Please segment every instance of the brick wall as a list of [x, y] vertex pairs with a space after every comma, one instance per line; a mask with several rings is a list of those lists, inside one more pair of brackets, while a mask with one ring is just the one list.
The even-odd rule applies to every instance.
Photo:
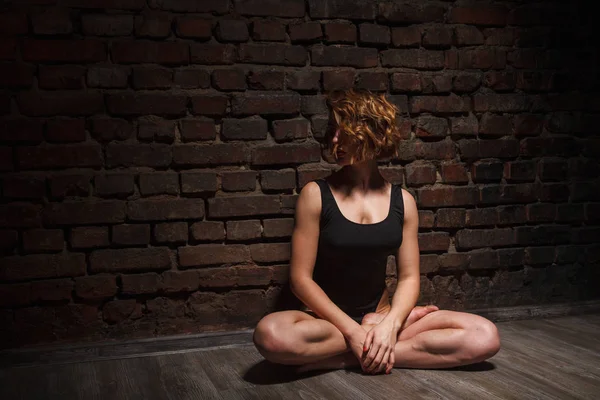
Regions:
[[[386, 92], [402, 112], [400, 123], [405, 137], [399, 158], [381, 162], [384, 176], [414, 193], [420, 210], [421, 303], [432, 302], [443, 308], [464, 309], [571, 301], [598, 297], [600, 237], [598, 50], [591, 11], [577, 2], [510, 2], [307, 0], [29, 0], [4, 3], [0, 16], [0, 114], [0, 162], [2, 203], [0, 207], [0, 331], [2, 347], [45, 342], [137, 337], [253, 327], [263, 314], [292, 304], [286, 284], [296, 195], [306, 182], [329, 174], [333, 166], [322, 159], [320, 146], [328, 116], [321, 94], [327, 90], [355, 87]], [[388, 284], [394, 289], [393, 263], [390, 259]]]

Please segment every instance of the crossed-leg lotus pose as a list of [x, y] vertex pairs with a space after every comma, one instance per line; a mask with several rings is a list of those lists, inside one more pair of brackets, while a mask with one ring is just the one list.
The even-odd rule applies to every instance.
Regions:
[[[259, 352], [271, 362], [298, 366], [298, 371], [360, 367], [366, 374], [390, 373], [393, 367], [418, 368], [444, 368], [470, 364], [486, 360], [498, 352], [500, 344], [497, 328], [491, 321], [474, 314], [439, 309], [435, 306], [415, 307], [420, 289], [418, 231], [418, 213], [415, 200], [409, 192], [383, 178], [378, 168], [378, 159], [396, 154], [400, 138], [396, 123], [396, 108], [383, 95], [351, 91], [332, 93], [328, 98], [330, 125], [327, 142], [330, 153], [341, 167], [328, 178], [311, 181], [303, 187], [296, 204], [290, 267], [290, 286], [292, 291], [306, 306], [303, 311], [293, 310], [274, 312], [261, 319], [254, 332], [254, 342]], [[387, 256], [395, 254], [398, 280], [397, 288], [390, 303], [385, 283]]]

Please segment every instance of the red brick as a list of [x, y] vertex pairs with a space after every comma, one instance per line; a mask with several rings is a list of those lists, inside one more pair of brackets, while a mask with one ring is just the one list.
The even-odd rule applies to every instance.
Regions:
[[519, 152], [519, 141], [511, 139], [489, 140], [465, 140], [467, 139], [458, 141], [461, 158], [464, 159], [499, 158], [514, 158], [518, 156]]
[[161, 292], [166, 293], [170, 293], [191, 292], [197, 290], [199, 286], [200, 278], [197, 271], [166, 271], [162, 273]]
[[247, 246], [239, 244], [221, 245], [223, 244], [204, 244], [200, 245], [181, 247], [178, 249], [179, 255], [179, 265], [184, 268], [198, 266], [218, 265], [232, 263], [246, 262], [250, 260], [250, 252]]
[[449, 233], [445, 232], [429, 232], [427, 233], [421, 233], [418, 235], [419, 249], [421, 252], [440, 251], [447, 251], [450, 244], [450, 238]]
[[177, 219], [202, 219], [204, 216], [204, 201], [201, 199], [186, 198], [172, 199], [142, 199], [128, 202], [127, 207], [127, 217], [133, 221], [137, 221], [158, 220], [163, 221]]
[[126, 167], [138, 166], [151, 167], [162, 167], [169, 166], [172, 160], [171, 149], [167, 144], [129, 144], [112, 143], [106, 146], [106, 163], [107, 167], [112, 168], [121, 166]]
[[312, 65], [319, 66], [342, 66], [358, 68], [365, 68], [376, 67], [378, 63], [378, 54], [376, 49], [372, 48], [342, 47], [334, 46], [314, 46], [311, 50], [311, 57]]
[[261, 90], [283, 90], [284, 86], [285, 78], [285, 73], [282, 71], [278, 71], [274, 69], [268, 69], [270, 70], [252, 71], [248, 74], [248, 86], [250, 89]]
[[439, 228], [461, 228], [465, 226], [466, 216], [466, 209], [456, 209], [450, 208], [448, 209], [438, 209], [436, 215], [436, 219], [435, 226]]
[[466, 226], [470, 227], [479, 226], [493, 226], [497, 224], [498, 218], [497, 210], [492, 207], [488, 208], [483, 208], [471, 209], [466, 211]]
[[77, 91], [62, 91], [58, 92], [21, 92], [17, 97], [17, 103], [22, 114], [30, 116], [49, 116], [58, 115], [71, 116], [90, 115], [104, 112], [104, 101], [103, 96], [99, 93], [89, 93]]
[[161, 284], [160, 276], [156, 273], [142, 273], [138, 274], [120, 274], [121, 284], [121, 293], [127, 295], [152, 294], [156, 293], [160, 290]]
[[503, 69], [506, 65], [506, 54], [503, 50], [496, 48], [476, 48], [472, 49], [464, 49], [458, 50], [458, 67], [461, 69]]
[[71, 229], [70, 238], [69, 240], [72, 248], [77, 249], [104, 247], [108, 247], [110, 243], [109, 240], [109, 236], [108, 227], [76, 227]]
[[447, 73], [426, 73], [420, 75], [421, 81], [422, 92], [427, 94], [434, 93], [449, 93], [452, 89], [452, 76]]
[[485, 45], [492, 45], [511, 46], [514, 44], [515, 32], [515, 27], [506, 27], [504, 28], [487, 28], [483, 30], [485, 37]]
[[461, 113], [470, 111], [470, 99], [452, 94], [448, 96], [413, 96], [410, 104], [411, 112], [416, 113], [426, 112], [435, 113]]
[[507, 136], [512, 135], [512, 131], [513, 119], [511, 116], [503, 116], [487, 113], [485, 113], [481, 118], [479, 126], [479, 133], [483, 136]]
[[421, 81], [420, 77], [418, 73], [403, 73], [392, 73], [391, 79], [391, 83], [392, 91], [397, 92], [407, 93], [414, 92], [421, 92]]
[[294, 164], [301, 164], [309, 162], [318, 162], [321, 158], [320, 146], [315, 142], [305, 142], [307, 143], [295, 144], [283, 144], [274, 146], [254, 147], [252, 154], [252, 165]]
[[107, 174], [101, 175], [94, 177], [95, 193], [98, 197], [109, 197], [126, 198], [134, 193], [134, 177], [132, 174], [114, 173], [109, 173]]
[[17, 159], [15, 165], [24, 170], [54, 168], [91, 167], [98, 167], [102, 166], [102, 149], [98, 146], [82, 144], [78, 145], [59, 145], [39, 147], [21, 147], [17, 148]]
[[295, 18], [302, 18], [305, 14], [305, 4], [303, 0], [291, 0], [284, 3], [277, 0], [235, 0], [234, 3], [235, 7], [235, 11], [243, 15], [256, 16], [267, 16]]
[[380, 91], [387, 91], [388, 87], [388, 83], [389, 79], [387, 73], [381, 72], [359, 72], [355, 85], [357, 89], [367, 90], [375, 92]]
[[534, 181], [536, 176], [536, 163], [533, 161], [513, 161], [505, 163], [504, 168], [504, 178], [509, 182], [523, 182]]
[[165, 93], [123, 93], [121, 94], [109, 94], [106, 99], [108, 111], [112, 114], [126, 116], [149, 115], [174, 116], [181, 116], [186, 115], [188, 98], [184, 95]]
[[324, 71], [322, 72], [323, 86], [324, 90], [328, 91], [339, 90], [344, 90], [349, 89], [354, 87], [354, 83], [356, 76], [355, 70], [335, 69], [336, 70]]
[[45, 176], [28, 175], [22, 175], [8, 176], [2, 180], [3, 197], [13, 199], [36, 199], [40, 200], [44, 198], [46, 194], [46, 185]]
[[508, 10], [505, 6], [481, 5], [482, 6], [460, 7], [456, 7], [452, 8], [449, 18], [451, 23], [479, 25], [494, 26], [492, 25], [502, 26], [506, 25]]
[[[169, 11], [195, 13], [211, 13], [224, 14], [228, 12], [230, 8], [230, 1], [226, 0], [206, 0], [199, 2], [192, 1], [192, 2], [187, 1], [169, 0], [154, 3], [152, 7]], [[144, 0], [129, 0], [142, 4], [142, 7], [147, 5]], [[106, 0], [94, 0], [97, 2], [101, 2]]]
[[179, 177], [176, 172], [168, 171], [156, 171], [149, 173], [142, 173], [139, 177], [139, 191], [142, 196], [148, 196], [162, 194], [166, 194], [177, 195], [179, 192]]
[[57, 66], [42, 66], [39, 67], [38, 80], [39, 87], [45, 89], [79, 89], [83, 88], [83, 79], [86, 73], [85, 67], [65, 65]]
[[49, 8], [36, 11], [30, 13], [31, 22], [34, 34], [39, 35], [64, 35], [71, 34], [73, 30], [73, 25], [68, 10], [61, 8]]
[[215, 89], [223, 91], [242, 91], [246, 89], [246, 77], [244, 71], [239, 69], [219, 69], [213, 71], [212, 76], [212, 84]]
[[469, 116], [465, 117], [450, 117], [451, 130], [452, 134], [465, 135], [476, 135], [479, 129], [478, 124], [478, 120], [473, 114], [469, 114]]
[[324, 116], [316, 115], [311, 117], [312, 137], [318, 141], [322, 142], [326, 135], [329, 124], [329, 116]]
[[41, 216], [42, 207], [38, 205], [22, 203], [14, 203], [10, 204], [0, 204], [0, 220], [3, 221], [3, 228], [11, 228], [40, 227], [42, 223]]
[[356, 28], [354, 25], [347, 23], [338, 23], [332, 22], [324, 24], [324, 38], [327, 43], [345, 43], [352, 44], [356, 42], [357, 36]]
[[579, 152], [579, 143], [572, 137], [553, 137], [527, 137], [520, 141], [520, 155], [528, 157], [551, 156], [576, 156]]
[[403, 185], [404, 181], [404, 171], [402, 167], [396, 166], [391, 167], [379, 167], [382, 175], [385, 179], [394, 184]]
[[525, 206], [521, 205], [508, 205], [506, 206], [501, 206], [497, 207], [498, 217], [497, 221], [497, 225], [507, 225], [522, 224], [527, 222]]
[[130, 68], [128, 67], [116, 65], [109, 66], [91, 67], [87, 69], [87, 83], [88, 87], [99, 88], [127, 88], [130, 70]]
[[446, 140], [435, 142], [428, 142], [416, 141], [414, 147], [415, 155], [420, 159], [437, 159], [441, 160], [448, 159], [454, 159], [456, 154], [454, 142]]
[[[331, 169], [321, 167], [320, 165], [312, 166], [314, 165], [306, 164], [308, 165], [299, 166], [297, 170], [298, 172], [298, 188], [301, 188], [307, 184], [307, 183], [317, 179], [324, 178], [331, 174]], [[383, 170], [382, 173], [383, 176]], [[399, 173], [402, 174], [402, 172]]]
[[219, 20], [215, 32], [217, 39], [221, 42], [246, 42], [249, 38], [248, 28], [244, 20], [235, 20], [225, 19], [223, 20]]
[[391, 36], [392, 42], [395, 47], [419, 47], [421, 43], [421, 38], [422, 34], [419, 28], [415, 26], [411, 26], [409, 27], [396, 27], [392, 28], [391, 32]]
[[192, 113], [196, 115], [200, 115], [219, 116], [225, 115], [227, 104], [227, 97], [220, 95], [196, 95], [191, 97], [192, 109]]
[[263, 115], [294, 115], [300, 113], [300, 96], [292, 93], [276, 92], [249, 92], [246, 94], [234, 94], [232, 99], [231, 110], [232, 114], [237, 116], [258, 114]]
[[446, 253], [439, 256], [440, 269], [445, 271], [450, 270], [465, 270], [469, 267], [471, 260], [470, 254], [466, 253]]
[[515, 233], [511, 228], [499, 228], [495, 229], [480, 229], [476, 230], [468, 229], [464, 229], [457, 232], [456, 237], [456, 245], [458, 249], [466, 249], [488, 247], [510, 246], [511, 245], [517, 244]]
[[252, 38], [256, 41], [286, 41], [286, 34], [284, 25], [277, 21], [263, 20], [253, 21], [251, 26], [252, 34]]
[[448, 124], [446, 118], [440, 118], [432, 116], [422, 116], [418, 118], [416, 126], [416, 137], [424, 137], [426, 138], [431, 137], [436, 138], [434, 137], [442, 138], [446, 136], [448, 132]]
[[201, 221], [193, 223], [190, 229], [190, 237], [197, 241], [222, 241], [225, 237], [225, 229], [224, 225], [222, 221]]
[[308, 6], [311, 19], [355, 19], [374, 20], [377, 14], [377, 5], [374, 3], [367, 3], [359, 1], [331, 2], [322, 2], [318, 0], [308, 0]]
[[538, 166], [538, 175], [541, 181], [545, 182], [550, 181], [562, 181], [567, 179], [568, 171], [568, 165], [566, 159], [554, 158], [544, 158], [539, 161]]
[[287, 72], [286, 75], [287, 88], [298, 91], [316, 91], [320, 89], [320, 78], [321, 74], [319, 71], [303, 70], [295, 71]]
[[455, 41], [457, 46], [465, 46], [480, 45], [484, 43], [484, 37], [481, 31], [476, 27], [468, 25], [461, 26], [455, 26], [454, 29]]
[[309, 123], [306, 119], [300, 118], [284, 120], [279, 120], [273, 121], [272, 125], [273, 129], [273, 135], [276, 141], [280, 142], [283, 141], [289, 141], [297, 139], [303, 139], [309, 136]]
[[150, 224], [125, 224], [123, 225], [117, 225], [112, 227], [112, 242], [114, 245], [123, 246], [148, 245], [150, 241]]
[[244, 220], [242, 221], [227, 221], [226, 226], [227, 236], [227, 240], [236, 241], [244, 241], [256, 239], [261, 237], [261, 225], [259, 220]]
[[279, 218], [277, 219], [267, 219], [263, 220], [264, 231], [263, 233], [264, 237], [269, 238], [284, 238], [291, 237], [294, 226], [294, 218]]
[[260, 179], [262, 191], [282, 191], [294, 189], [296, 186], [296, 174], [294, 169], [284, 169], [280, 170], [276, 170], [270, 171], [267, 170], [261, 171]]
[[313, 96], [302, 96], [301, 105], [301, 113], [305, 115], [324, 114], [328, 114], [328, 109], [326, 104], [325, 97], [321, 95], [315, 95]]
[[217, 190], [217, 177], [215, 171], [208, 170], [204, 171], [200, 170], [198, 171], [183, 171], [180, 173], [181, 187], [181, 191], [183, 194], [206, 195], [213, 195]]
[[258, 244], [253, 244], [249, 246], [251, 254], [253, 261], [258, 262], [280, 262], [289, 261], [290, 257], [291, 249], [290, 243], [260, 243]]
[[502, 185], [493, 185], [482, 187], [480, 187], [480, 204], [496, 204], [519, 203], [528, 203], [536, 201], [537, 197], [538, 189], [537, 185], [526, 183], [528, 184]]
[[425, 70], [439, 70], [444, 68], [444, 53], [441, 51], [417, 49], [405, 49], [401, 50], [394, 49], [390, 50], [385, 50], [381, 52], [381, 64], [385, 67], [401, 67]]
[[420, 210], [418, 211], [419, 219], [419, 228], [422, 229], [429, 229], [433, 228], [434, 224], [435, 215], [432, 211], [426, 210]]
[[[5, 307], [21, 306], [30, 304], [32, 303], [31, 292], [31, 283], [19, 283], [17, 284], [0, 284], [0, 306]], [[13, 318], [10, 318], [11, 323]]]
[[485, 75], [483, 81], [484, 85], [499, 92], [504, 91], [512, 91], [516, 86], [516, 76], [515, 72], [511, 71], [488, 71]]
[[468, 93], [476, 91], [480, 87], [481, 83], [481, 76], [479, 73], [463, 72], [459, 72], [453, 76], [452, 81], [452, 90], [459, 93]]
[[478, 192], [476, 188], [472, 187], [437, 187], [433, 188], [424, 188], [418, 190], [418, 204], [422, 207], [434, 207], [457, 206], [473, 205], [477, 202]]
[[186, 222], [174, 222], [172, 223], [159, 223], [154, 226], [153, 235], [153, 239], [155, 243], [160, 244], [176, 243], [183, 244], [187, 242], [188, 236], [188, 226]]
[[70, 300], [74, 285], [72, 279], [54, 279], [52, 280], [47, 280], [31, 282], [31, 301], [57, 301]]
[[275, 214], [280, 213], [280, 200], [278, 195], [254, 195], [250, 196], [222, 197], [208, 198], [208, 206], [209, 212], [208, 214], [210, 218], [218, 218], [240, 216], [249, 216]]
[[[133, 63], [153, 63], [169, 65], [184, 65], [190, 63], [190, 55], [187, 43], [173, 42], [155, 42], [149, 41], [137, 40], [135, 41], [124, 41], [112, 43], [111, 51], [112, 61], [116, 63], [130, 64]], [[195, 63], [194, 54], [192, 51], [192, 58]]]
[[86, 267], [85, 254], [72, 253], [70, 254], [63, 254], [49, 255], [41, 254], [21, 256], [14, 256], [4, 257], [0, 270], [0, 280], [7, 281], [24, 281], [41, 278], [49, 278], [72, 277], [84, 275], [86, 271]]
[[153, 116], [145, 116], [138, 119], [138, 139], [141, 141], [151, 141], [171, 143], [175, 140], [176, 122], [177, 121], [167, 120]]
[[44, 213], [44, 223], [47, 225], [72, 225], [112, 223], [120, 223], [124, 222], [125, 216], [125, 206], [124, 202], [115, 200], [105, 200], [107, 201], [75, 202], [49, 203], [45, 206]]
[[288, 29], [289, 34], [291, 42], [312, 42], [317, 41], [322, 38], [323, 34], [320, 22], [304, 22], [306, 23], [289, 24]]
[[446, 6], [435, 4], [407, 4], [392, 2], [388, 2], [380, 4], [379, 13], [379, 17], [388, 22], [405, 24], [409, 23], [432, 22], [443, 22], [446, 11]]
[[236, 119], [227, 118], [223, 119], [223, 126], [221, 132], [221, 137], [225, 140], [263, 140], [267, 138], [268, 128], [267, 121], [259, 117], [255, 116], [246, 118]]
[[436, 169], [434, 165], [428, 164], [413, 163], [405, 166], [406, 172], [406, 182], [408, 186], [418, 186], [435, 183], [436, 179]]
[[142, 313], [141, 304], [137, 303], [133, 298], [128, 300], [116, 300], [105, 303], [102, 310], [103, 314], [103, 319], [110, 324], [113, 323], [117, 323], [129, 319], [139, 318]]
[[[17, 53], [17, 43], [15, 39], [7, 38], [0, 42], [0, 60], [15, 60]], [[29, 55], [31, 58], [33, 50], [29, 50], [30, 54]]]
[[464, 163], [441, 163], [441, 177], [443, 183], [460, 184], [464, 184], [469, 182], [469, 180], [466, 167]]
[[190, 89], [199, 88], [206, 89], [210, 87], [210, 75], [208, 71], [191, 67], [190, 68], [178, 69], [175, 70], [173, 79], [174, 85], [183, 88]]
[[257, 172], [248, 170], [241, 170], [237, 171], [223, 171], [220, 173], [221, 177], [221, 186], [224, 191], [254, 191], [256, 187]]
[[243, 63], [260, 64], [274, 64], [290, 66], [304, 66], [307, 59], [307, 53], [305, 47], [298, 45], [291, 45], [276, 43], [269, 44], [257, 43], [255, 44], [240, 44], [239, 49], [239, 61]]
[[173, 160], [174, 164], [179, 166], [194, 167], [213, 165], [238, 164], [246, 161], [247, 157], [244, 146], [236, 143], [221, 143], [210, 145], [181, 145], [173, 147]]
[[390, 43], [390, 28], [384, 25], [379, 25], [367, 23], [363, 23], [359, 25], [359, 43], [363, 45], [372, 46], [384, 46]]
[[85, 125], [85, 119], [56, 119], [54, 120], [49, 120], [47, 124], [46, 135], [46, 139], [51, 142], [81, 142], [86, 140]]
[[137, 37], [160, 38], [167, 38], [171, 33], [172, 21], [172, 17], [169, 13], [155, 12], [146, 12], [142, 15], [136, 15], [134, 23], [135, 27], [135, 34]]
[[422, 41], [423, 47], [428, 48], [448, 48], [451, 46], [453, 39], [453, 30], [448, 27], [436, 25], [423, 28], [423, 34]]
[[163, 270], [171, 268], [171, 255], [169, 249], [165, 247], [154, 247], [152, 248], [108, 249], [104, 250], [96, 250], [92, 252], [89, 258], [89, 268], [91, 273], [108, 272], [121, 272], [134, 271], [157, 270]]
[[63, 1], [64, 5], [74, 8], [93, 9], [100, 9], [104, 7], [109, 9], [132, 10], [140, 10], [146, 6], [146, 2], [143, 0], [67, 0]]
[[94, 14], [84, 14], [81, 18], [81, 25], [83, 34], [87, 36], [130, 36], [133, 32], [133, 15], [116, 15]]
[[473, 182], [477, 183], [488, 182], [498, 182], [502, 179], [503, 173], [504, 168], [502, 162], [498, 162], [486, 161], [482, 162], [476, 161], [471, 167], [471, 175]]
[[62, 229], [33, 229], [29, 230], [25, 230], [22, 234], [23, 250], [28, 253], [37, 252], [61, 252], [64, 248], [64, 235]]
[[159, 67], [137, 67], [133, 69], [132, 85], [134, 89], [165, 89], [170, 88], [173, 84], [173, 73], [171, 69]]

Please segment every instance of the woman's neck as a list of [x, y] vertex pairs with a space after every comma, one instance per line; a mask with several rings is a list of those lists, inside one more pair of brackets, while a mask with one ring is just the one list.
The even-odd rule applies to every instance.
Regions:
[[375, 189], [376, 190], [384, 186], [385, 186], [385, 180], [379, 170], [376, 159], [366, 161], [344, 166], [338, 171], [340, 183], [350, 188], [350, 190], [355, 189], [364, 192]]

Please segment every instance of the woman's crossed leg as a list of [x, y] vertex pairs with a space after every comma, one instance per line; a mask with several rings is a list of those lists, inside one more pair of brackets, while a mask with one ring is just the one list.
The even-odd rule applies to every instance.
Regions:
[[[436, 306], [414, 307], [399, 334], [395, 349], [395, 367], [414, 368], [445, 368], [475, 363], [488, 359], [499, 351], [500, 341], [496, 326], [489, 320], [474, 314], [445, 310], [438, 310]], [[269, 314], [260, 321], [254, 332], [254, 342], [259, 352], [268, 360], [275, 363], [300, 366], [299, 371], [318, 369], [334, 369], [356, 367], [360, 365], [359, 361], [350, 350], [342, 333], [330, 322], [312, 316], [304, 312], [291, 310]], [[382, 320], [388, 312], [365, 314], [361, 326], [367, 331]]]

